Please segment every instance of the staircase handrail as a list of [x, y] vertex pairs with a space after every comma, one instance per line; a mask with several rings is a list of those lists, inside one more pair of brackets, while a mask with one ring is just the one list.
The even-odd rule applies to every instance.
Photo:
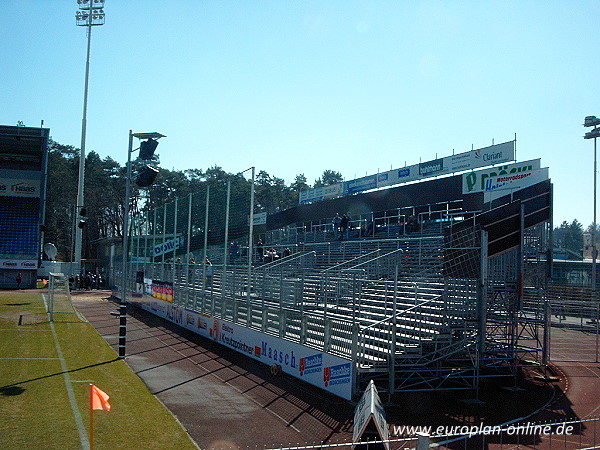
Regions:
[[405, 249], [398, 249], [391, 251], [382, 255], [378, 256], [367, 261], [365, 261], [350, 268], [344, 269], [342, 269], [343, 271], [360, 268], [360, 266], [371, 263], [380, 259], [391, 256], [395, 253], [403, 253]]
[[[321, 271], [322, 273], [327, 272], [331, 270], [337, 269], [341, 266], [349, 264], [357, 260], [368, 256], [374, 253], [378, 253], [382, 250], [380, 249], [376, 249], [376, 250], [360, 255], [347, 261], [344, 261]], [[345, 270], [347, 269], [343, 269], [341, 270]], [[372, 259], [368, 260], [371, 261]]]
[[254, 268], [254, 270], [259, 272], [262, 271], [267, 271], [281, 265], [288, 264], [296, 260], [310, 255], [311, 253], [316, 255], [316, 251], [312, 250], [313, 251], [306, 251], [285, 257], [279, 258], [279, 259], [262, 265]]

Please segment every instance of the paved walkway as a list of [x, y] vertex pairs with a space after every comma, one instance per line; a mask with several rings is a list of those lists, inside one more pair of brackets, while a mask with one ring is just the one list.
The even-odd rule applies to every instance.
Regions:
[[[351, 440], [353, 408], [344, 401], [287, 376], [272, 376], [266, 366], [136, 308], [128, 307], [126, 362], [142, 379], [149, 388], [174, 414], [201, 448], [258, 448], [287, 446], [298, 443], [346, 442]], [[77, 294], [72, 299], [79, 310], [117, 352], [119, 318], [111, 313], [116, 312], [119, 305], [100, 296], [79, 300]]]

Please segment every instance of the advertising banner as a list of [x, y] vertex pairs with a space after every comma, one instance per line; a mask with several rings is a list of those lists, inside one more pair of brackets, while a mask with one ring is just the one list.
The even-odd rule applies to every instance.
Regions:
[[344, 190], [346, 194], [351, 194], [367, 190], [377, 188], [377, 175], [372, 175], [345, 182], [345, 188]]
[[502, 175], [488, 178], [485, 183], [484, 196], [484, 202], [489, 202], [497, 198], [507, 195], [512, 191], [519, 190], [546, 180], [549, 178], [549, 173], [548, 168], [543, 168], [541, 169], [506, 175]]
[[410, 182], [418, 179], [419, 165], [413, 165], [406, 167], [392, 170], [378, 174], [377, 183], [378, 187], [392, 186], [393, 185]]
[[351, 400], [352, 394], [352, 363], [348, 360], [322, 352], [241, 326], [234, 323], [186, 309], [177, 305], [156, 299], [148, 301], [135, 303], [146, 310], [210, 339], [266, 364], [280, 366], [282, 371], [347, 400]]
[[438, 176], [509, 162], [515, 160], [515, 140], [503, 143], [494, 145], [449, 156], [380, 173], [376, 175], [370, 175], [343, 183], [339, 183], [345, 187], [341, 193], [338, 187], [328, 186], [301, 192], [299, 196], [299, 204], [310, 203], [343, 194], [352, 194], [372, 189], [395, 185]]
[[511, 161], [515, 160], [514, 141], [498, 144], [483, 148], [469, 151], [398, 169], [392, 170], [378, 174], [377, 187], [383, 187], [425, 179], [431, 177], [459, 172]]
[[19, 269], [32, 270], [38, 268], [38, 261], [35, 259], [24, 260], [10, 259], [0, 259], [0, 267], [10, 269]]
[[434, 160], [419, 164], [419, 175], [422, 177], [426, 177], [433, 176], [444, 173], [444, 161], [445, 160], [441, 159]]
[[300, 192], [300, 204], [311, 203], [317, 201], [323, 200], [324, 196], [323, 195], [323, 189], [321, 186], [320, 188], [310, 189], [312, 190], [304, 191]]
[[152, 288], [151, 286], [152, 297], [166, 301], [172, 303], [174, 296], [174, 290], [173, 283], [159, 280], [152, 280]]
[[488, 191], [492, 189], [486, 189], [486, 184], [491, 178], [508, 175], [518, 174], [535, 170], [540, 169], [540, 159], [539, 159], [505, 165], [498, 166], [486, 169], [471, 172], [463, 175], [462, 178], [462, 193], [465, 194]]
[[267, 213], [265, 212], [261, 213], [254, 213], [253, 218], [253, 225], [262, 225], [266, 224], [267, 217]]
[[153, 247], [153, 257], [157, 257], [170, 252], [174, 252], [177, 248], [178, 249], [184, 245], [184, 236], [180, 236], [160, 244]]
[[345, 194], [344, 193], [344, 183], [337, 183], [335, 184], [326, 186], [308, 190], [300, 192], [300, 204], [310, 203], [328, 198], [331, 198]]
[[323, 197], [326, 198], [330, 198], [345, 194], [344, 193], [344, 183], [337, 183], [332, 185], [326, 186], [323, 187]]
[[34, 197], [36, 198], [41, 196], [41, 184], [40, 180], [28, 179], [22, 179], [0, 178], [0, 196], [21, 197]]

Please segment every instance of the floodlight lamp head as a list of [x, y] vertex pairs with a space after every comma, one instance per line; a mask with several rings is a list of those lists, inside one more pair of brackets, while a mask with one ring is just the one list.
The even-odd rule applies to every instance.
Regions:
[[590, 131], [584, 135], [584, 139], [589, 139], [596, 138], [600, 137], [600, 128], [595, 128], [591, 131]]
[[152, 185], [159, 171], [158, 169], [153, 167], [147, 164], [138, 174], [135, 179], [135, 183], [140, 187], [148, 187]]
[[158, 145], [158, 141], [150, 138], [146, 141], [142, 141], [140, 145], [139, 158], [144, 160], [148, 160], [152, 159], [155, 151]]
[[595, 116], [586, 116], [584, 120], [584, 122], [583, 126], [586, 127], [595, 127], [599, 125], [600, 125], [600, 119]]

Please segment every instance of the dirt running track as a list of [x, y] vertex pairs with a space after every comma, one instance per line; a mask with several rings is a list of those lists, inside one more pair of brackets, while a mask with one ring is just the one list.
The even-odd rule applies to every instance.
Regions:
[[[353, 406], [344, 401], [291, 377], [271, 375], [267, 366], [143, 311], [130, 306], [128, 310], [127, 333], [127, 363], [149, 388], [176, 416], [201, 449], [252, 448], [277, 448], [291, 445], [348, 442], [352, 439]], [[555, 366], [560, 383], [530, 383], [527, 392], [513, 393], [502, 390], [502, 398], [498, 400], [498, 389], [480, 393], [485, 403], [481, 406], [463, 409], [460, 413], [444, 411], [443, 405], [463, 403], [445, 393], [435, 396], [410, 393], [399, 397], [396, 408], [387, 412], [390, 424], [441, 425], [461, 423], [501, 423], [516, 417], [525, 417], [548, 402], [546, 409], [532, 417], [530, 421], [557, 421], [600, 416], [600, 365], [595, 363], [561, 362]], [[118, 344], [119, 319], [116, 315], [118, 304], [108, 299], [109, 293], [100, 291], [96, 293], [73, 293], [74, 304], [116, 351]], [[583, 448], [571, 442], [551, 442], [538, 439], [528, 442], [520, 441], [515, 447], [533, 445], [538, 448]], [[486, 443], [487, 448], [496, 448], [498, 444], [491, 440]], [[497, 448], [511, 448], [511, 444], [506, 441]], [[598, 434], [600, 442], [600, 426], [596, 424]], [[466, 448], [463, 441], [458, 447]]]

